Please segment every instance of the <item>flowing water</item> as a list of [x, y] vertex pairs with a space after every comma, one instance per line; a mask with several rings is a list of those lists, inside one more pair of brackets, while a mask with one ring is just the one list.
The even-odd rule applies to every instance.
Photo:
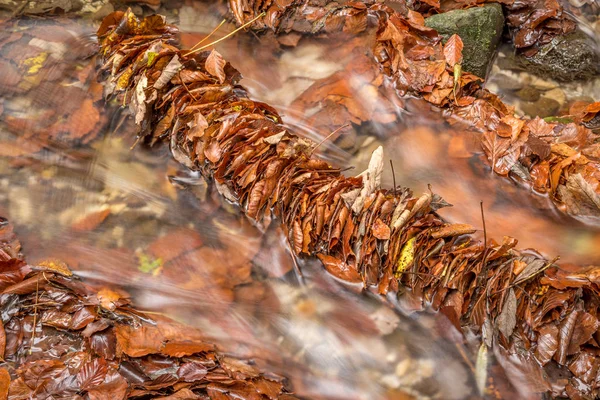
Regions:
[[[327, 275], [316, 260], [294, 260], [276, 222], [260, 228], [249, 223], [235, 206], [224, 201], [209, 183], [173, 161], [165, 145], [151, 148], [136, 143], [136, 127], [119, 104], [104, 105], [101, 86], [95, 82], [95, 22], [85, 19], [63, 20], [36, 18], [10, 22], [0, 35], [0, 113], [0, 214], [13, 221], [30, 263], [57, 258], [65, 261], [82, 279], [128, 292], [138, 307], [199, 327], [230, 353], [253, 358], [258, 364], [289, 377], [295, 391], [306, 398], [351, 399], [420, 398], [460, 399], [478, 396], [473, 362], [478, 342], [472, 337], [466, 347], [450, 323], [440, 316], [429, 312], [414, 314], [406, 304], [395, 309]], [[428, 184], [455, 207], [441, 211], [448, 220], [481, 226], [480, 201], [484, 204], [488, 235], [501, 239], [504, 234], [518, 238], [522, 247], [532, 247], [551, 258], [559, 254], [562, 261], [589, 265], [600, 263], [600, 229], [559, 215], [548, 198], [491, 173], [469, 133], [448, 127], [440, 116], [415, 99], [391, 102], [361, 50], [369, 47], [369, 37], [302, 38], [291, 37], [285, 46], [272, 37], [243, 32], [217, 45], [217, 49], [241, 72], [253, 98], [275, 105], [290, 126], [318, 142], [343, 125], [352, 122], [318, 147], [321, 156], [342, 167], [356, 166], [346, 174], [359, 173], [367, 164], [371, 151], [381, 143], [397, 174], [386, 173], [384, 183], [411, 186], [418, 195]], [[165, 12], [182, 29], [182, 43], [191, 47], [222, 21], [222, 8], [195, 2], [186, 2]], [[590, 82], [567, 89], [546, 83], [544, 95], [558, 97], [563, 106], [582, 93], [599, 101], [600, 83]], [[498, 62], [491, 74], [491, 86], [519, 106], [519, 98], [510, 98], [515, 90], [498, 87], [503, 74], [511, 74], [521, 86], [534, 86], [530, 77], [503, 70]], [[505, 375], [494, 368], [489, 372], [501, 387]], [[214, 40], [235, 29], [225, 23]], [[297, 262], [305, 277], [300, 285], [293, 263]], [[318, 79], [323, 90], [308, 89]]]

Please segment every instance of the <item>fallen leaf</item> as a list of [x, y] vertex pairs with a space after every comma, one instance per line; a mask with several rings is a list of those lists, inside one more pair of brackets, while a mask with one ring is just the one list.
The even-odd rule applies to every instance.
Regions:
[[453, 34], [448, 40], [444, 46], [443, 51], [445, 59], [449, 66], [453, 69], [456, 64], [462, 64], [462, 53], [464, 45], [462, 40], [457, 34]]
[[205, 67], [207, 71], [213, 76], [217, 77], [220, 83], [224, 82], [226, 78], [226, 73], [225, 75], [224, 69], [226, 62], [220, 54], [216, 50], [212, 50], [212, 51], [207, 58], [205, 63]]
[[517, 307], [517, 301], [516, 296], [514, 291], [511, 287], [508, 291], [506, 298], [503, 305], [502, 310], [496, 321], [497, 326], [499, 330], [504, 336], [508, 340], [512, 334], [516, 325], [517, 321], [516, 315]]

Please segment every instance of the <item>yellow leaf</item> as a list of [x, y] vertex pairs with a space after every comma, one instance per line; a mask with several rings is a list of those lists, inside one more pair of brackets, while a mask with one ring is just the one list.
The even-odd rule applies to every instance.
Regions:
[[42, 67], [44, 63], [48, 57], [48, 52], [42, 52], [36, 56], [24, 60], [23, 65], [27, 67], [27, 75], [33, 75], [38, 73]]
[[456, 102], [456, 90], [458, 86], [462, 73], [462, 68], [461, 64], [455, 64], [453, 68], [454, 85], [453, 86], [453, 92]]
[[117, 90], [121, 90], [127, 88], [129, 83], [130, 77], [131, 77], [133, 72], [131, 66], [128, 69], [122, 73], [118, 79], [117, 84]]
[[37, 266], [42, 269], [60, 274], [68, 277], [73, 275], [73, 274], [68, 267], [67, 264], [59, 260], [45, 260], [40, 262], [39, 262]]
[[155, 52], [150, 51], [149, 53], [148, 51], [148, 57], [147, 66], [150, 67], [158, 54], [159, 53]]
[[416, 237], [413, 237], [406, 242], [402, 249], [397, 267], [395, 273], [396, 278], [399, 278], [406, 269], [412, 264], [414, 260], [415, 250]]

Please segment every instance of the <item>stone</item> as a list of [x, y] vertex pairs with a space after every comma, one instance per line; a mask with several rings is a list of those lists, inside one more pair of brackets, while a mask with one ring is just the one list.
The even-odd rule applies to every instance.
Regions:
[[523, 83], [517, 79], [511, 76], [507, 75], [503, 73], [497, 73], [499, 74], [494, 74], [490, 77], [489, 82], [495, 83], [500, 89], [504, 90], [515, 91], [523, 88]]
[[489, 66], [495, 55], [503, 31], [504, 19], [502, 8], [498, 3], [493, 4], [487, 4], [482, 7], [476, 7], [463, 10], [454, 10], [426, 18], [425, 25], [434, 29], [442, 36], [444, 43], [454, 34], [459, 34], [464, 44], [462, 69], [485, 79]]
[[595, 46], [594, 41], [581, 31], [577, 31], [564, 35], [560, 35], [555, 38], [549, 43], [541, 47], [539, 51], [534, 55], [529, 57], [522, 55], [517, 56], [518, 61], [529, 71], [545, 78], [551, 78], [563, 82], [588, 79], [597, 74], [600, 70], [599, 66], [600, 60], [595, 50]]
[[540, 97], [540, 91], [533, 87], [529, 86], [526, 86], [516, 92], [515, 95], [519, 98], [523, 100], [532, 102], [537, 101]]
[[566, 96], [565, 92], [561, 89], [559, 88], [555, 88], [544, 93], [544, 97], [550, 98], [555, 100], [559, 103], [561, 107], [566, 103]]
[[531, 117], [539, 116], [541, 118], [551, 117], [556, 115], [560, 108], [560, 103], [553, 99], [545, 97], [540, 97], [537, 101], [533, 102], [522, 102], [521, 107], [522, 111]]

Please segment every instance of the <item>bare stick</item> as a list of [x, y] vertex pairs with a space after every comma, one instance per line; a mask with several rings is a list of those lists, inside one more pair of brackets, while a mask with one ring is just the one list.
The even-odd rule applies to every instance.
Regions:
[[215, 33], [219, 30], [226, 21], [226, 19], [223, 19], [219, 25], [215, 28], [205, 37], [197, 43], [191, 48], [190, 47], [189, 51], [193, 51], [195, 48], [203, 43], [208, 39]]
[[183, 56], [187, 56], [191, 54], [199, 52], [220, 42], [230, 37], [239, 31], [245, 28], [253, 23], [260, 18], [266, 15], [265, 11], [259, 15], [253, 19], [230, 33], [219, 39], [201, 47], [183, 54]]
[[390, 158], [389, 162], [390, 161], [391, 168], [393, 180], [393, 188], [394, 196], [396, 196], [397, 195], [396, 190], [396, 180], [394, 168], [392, 160]]
[[312, 148], [311, 153], [310, 151], [309, 157], [313, 155], [314, 151], [326, 141], [341, 130], [345, 128], [350, 126], [350, 124], [346, 124], [336, 129], [332, 132], [320, 142]]
[[30, 356], [33, 352], [33, 347], [36, 333], [37, 315], [37, 310], [39, 291], [39, 274], [37, 275], [36, 286], [36, 295], [34, 307], [33, 322], [32, 335], [30, 345], [29, 352]]

